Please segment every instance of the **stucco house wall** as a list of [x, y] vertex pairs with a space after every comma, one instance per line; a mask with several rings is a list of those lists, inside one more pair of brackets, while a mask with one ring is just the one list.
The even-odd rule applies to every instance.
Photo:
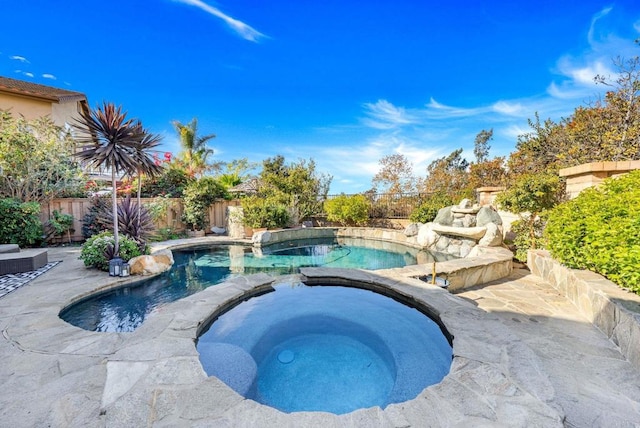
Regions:
[[74, 118], [79, 118], [79, 112], [89, 110], [86, 96], [82, 93], [0, 76], [0, 109], [10, 111], [14, 116], [21, 115], [30, 120], [45, 116], [49, 116], [56, 125], [63, 127], [74, 124]]

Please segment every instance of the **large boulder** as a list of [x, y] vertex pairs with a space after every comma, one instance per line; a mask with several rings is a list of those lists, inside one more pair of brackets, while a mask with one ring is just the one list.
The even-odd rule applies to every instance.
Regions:
[[491, 208], [487, 207], [482, 207], [478, 212], [476, 216], [476, 226], [484, 226], [490, 223], [493, 223], [497, 225], [502, 225], [502, 219], [496, 211]]
[[439, 224], [447, 226], [453, 225], [454, 217], [452, 210], [453, 206], [449, 206], [440, 209], [437, 214], [433, 222]]
[[271, 234], [272, 233], [267, 230], [264, 231], [254, 232], [252, 236], [252, 242], [255, 246], [257, 244], [260, 245], [265, 245], [269, 243], [271, 239]]
[[486, 232], [484, 236], [479, 240], [478, 245], [488, 247], [493, 247], [502, 245], [503, 239], [502, 227], [494, 223], [488, 223], [484, 226], [486, 227]]
[[158, 274], [169, 270], [174, 263], [173, 256], [171, 250], [166, 249], [158, 251], [151, 255], [144, 255], [132, 258], [129, 261], [131, 275], [149, 275]]
[[422, 246], [428, 248], [432, 246], [438, 240], [439, 236], [438, 234], [434, 232], [432, 228], [433, 224], [431, 222], [426, 224], [422, 224], [419, 228], [417, 238], [417, 243]]

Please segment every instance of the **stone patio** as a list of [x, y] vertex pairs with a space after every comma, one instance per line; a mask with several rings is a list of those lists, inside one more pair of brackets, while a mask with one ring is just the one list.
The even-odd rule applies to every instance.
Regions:
[[0, 375], [0, 426], [15, 427], [49, 426], [54, 427], [190, 426], [243, 427], [380, 427], [501, 426], [640, 427], [640, 372], [622, 356], [618, 347], [581, 315], [577, 308], [546, 283], [522, 268], [514, 270], [509, 277], [454, 295], [392, 270], [375, 273], [357, 270], [309, 268], [302, 271], [307, 281], [356, 283], [426, 305], [437, 314], [453, 335], [454, 358], [450, 374], [440, 383], [424, 390], [416, 399], [386, 407], [365, 409], [341, 416], [317, 412], [286, 414], [239, 396], [216, 378], [207, 378], [199, 362], [194, 340], [212, 317], [230, 302], [269, 289], [273, 279], [265, 274], [239, 278], [164, 306], [133, 333], [94, 333], [71, 326], [57, 316], [62, 307], [98, 289], [106, 289], [128, 281], [110, 278], [106, 273], [85, 269], [78, 258], [80, 248], [53, 248], [48, 251], [50, 260], [63, 262], [27, 284], [0, 299], [1, 358]]

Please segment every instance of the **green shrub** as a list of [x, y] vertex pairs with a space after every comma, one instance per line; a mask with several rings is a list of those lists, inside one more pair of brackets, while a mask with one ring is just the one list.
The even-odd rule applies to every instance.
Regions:
[[287, 227], [290, 221], [290, 216], [286, 206], [273, 197], [263, 198], [254, 196], [244, 198], [241, 203], [243, 210], [243, 224], [248, 227], [254, 228], [266, 228], [273, 229]]
[[410, 220], [415, 223], [425, 223], [432, 222], [435, 218], [439, 210], [439, 209], [455, 204], [448, 195], [439, 193], [432, 195], [410, 214]]
[[[164, 169], [160, 176], [152, 178], [144, 178], [142, 184], [141, 195], [144, 197], [155, 197], [160, 196], [176, 198], [182, 197], [185, 189], [188, 185], [194, 181], [185, 170], [171, 166]], [[132, 187], [137, 189], [137, 179], [132, 181]]]
[[184, 189], [183, 198], [184, 209], [182, 219], [191, 230], [202, 230], [206, 228], [208, 224], [208, 210], [212, 203], [226, 195], [226, 190], [214, 177], [204, 177], [196, 181], [192, 182]]
[[[515, 256], [516, 259], [523, 262], [527, 262], [527, 254], [529, 249], [540, 247], [543, 240], [543, 230], [545, 225], [545, 221], [542, 218], [538, 217], [532, 221], [527, 218], [514, 221], [511, 225], [511, 231], [515, 236], [513, 243], [516, 247]], [[533, 230], [533, 235], [531, 234], [531, 230]]]
[[564, 198], [564, 185], [556, 174], [528, 174], [521, 177], [505, 191], [499, 194], [496, 199], [496, 203], [503, 209], [519, 216], [518, 225], [512, 230], [516, 235], [514, 242], [516, 246], [516, 258], [521, 261], [526, 261], [526, 255], [529, 249], [534, 249], [542, 246], [542, 236], [541, 231], [544, 227], [544, 218], [547, 211], [555, 206]]
[[[114, 237], [112, 232], [106, 231], [90, 237], [82, 246], [80, 258], [84, 262], [85, 266], [99, 269], [105, 271], [109, 271], [109, 261], [113, 252], [114, 242]], [[126, 262], [132, 258], [144, 254], [140, 250], [136, 241], [124, 236], [119, 236], [119, 257]], [[146, 247], [144, 253], [148, 252]]]
[[42, 242], [44, 230], [43, 225], [39, 218], [40, 210], [40, 205], [36, 202], [21, 202], [11, 198], [0, 199], [0, 243], [8, 243], [17, 244], [22, 247], [26, 247], [38, 245]]
[[74, 218], [71, 214], [65, 214], [54, 209], [52, 218], [48, 221], [46, 225], [47, 229], [47, 240], [53, 236], [61, 236], [66, 233], [69, 243], [71, 243], [70, 230], [72, 229]]
[[601, 187], [588, 189], [582, 192], [577, 198], [559, 205], [549, 213], [547, 224], [544, 232], [545, 244], [555, 259], [572, 268], [592, 270], [606, 277], [620, 286], [640, 294], [640, 200], [640, 171], [635, 171], [619, 178], [605, 180]]
[[163, 227], [165, 228], [160, 228], [156, 230], [155, 234], [151, 237], [150, 241], [158, 242], [183, 238], [187, 236], [185, 233], [180, 233], [176, 232], [173, 228], [169, 227]]
[[343, 225], [354, 226], [366, 225], [369, 219], [370, 201], [363, 195], [355, 195], [349, 196], [342, 194], [334, 198], [325, 201], [324, 206], [328, 221], [335, 221]]

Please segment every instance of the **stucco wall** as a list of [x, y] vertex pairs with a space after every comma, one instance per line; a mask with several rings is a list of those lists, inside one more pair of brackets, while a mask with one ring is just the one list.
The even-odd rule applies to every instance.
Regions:
[[51, 117], [56, 125], [64, 127], [65, 123], [71, 126], [74, 124], [74, 118], [80, 118], [78, 111], [79, 110], [77, 101], [69, 101], [71, 102], [55, 103], [50, 106], [52, 110]]
[[9, 110], [14, 116], [23, 115], [27, 120], [31, 120], [46, 116], [50, 117], [56, 125], [64, 128], [66, 124], [73, 125], [73, 118], [79, 118], [79, 109], [77, 101], [71, 101], [59, 103], [51, 101], [37, 99], [10, 94], [0, 93], [0, 110]]
[[33, 99], [4, 93], [0, 93], [0, 109], [4, 110], [8, 110], [15, 116], [22, 115], [29, 120], [52, 114], [51, 102]]

